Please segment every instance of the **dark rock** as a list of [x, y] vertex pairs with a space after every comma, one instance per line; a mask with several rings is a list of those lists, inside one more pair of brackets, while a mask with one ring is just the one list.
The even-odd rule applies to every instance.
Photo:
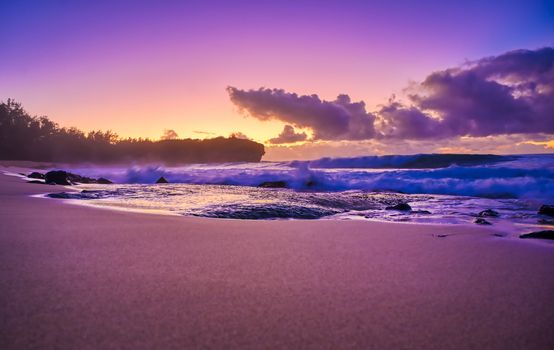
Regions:
[[433, 236], [440, 238], [444, 238], [448, 236], [448, 234], [436, 234]]
[[31, 174], [27, 175], [28, 178], [41, 179], [45, 179], [45, 175], [41, 173], [37, 172], [32, 172]]
[[31, 181], [27, 181], [27, 183], [40, 184], [45, 184], [45, 182], [44, 181], [36, 180], [29, 180]]
[[50, 171], [45, 174], [45, 182], [49, 184], [54, 183], [54, 184], [65, 185], [71, 185], [71, 183], [68, 177], [68, 173], [64, 171], [58, 170], [56, 171]]
[[[110, 180], [103, 178], [96, 179], [88, 177], [75, 174], [61, 170], [54, 170], [46, 173], [43, 178], [47, 184], [71, 185], [76, 183], [89, 184], [95, 183], [102, 184], [113, 184]], [[38, 174], [36, 178], [39, 178], [40, 173], [34, 173], [28, 176], [30, 177], [34, 174]]]
[[70, 195], [66, 192], [63, 192], [59, 193], [52, 193], [48, 194], [48, 197], [52, 198], [61, 199], [66, 199], [70, 198]]
[[258, 187], [269, 188], [285, 188], [287, 187], [287, 183], [284, 181], [269, 181], [265, 182], [262, 182], [262, 183], [258, 185]]
[[393, 206], [388, 206], [384, 209], [389, 210], [407, 211], [411, 211], [412, 209], [410, 205], [406, 203], [400, 203]]
[[92, 178], [86, 177], [71, 173], [67, 173], [68, 179], [70, 182], [75, 183], [82, 183], [86, 184], [95, 183], [98, 181]]
[[432, 213], [431, 212], [427, 210], [416, 210], [411, 212], [413, 213], [411, 214], [423, 214], [427, 215]]
[[113, 184], [113, 182], [105, 178], [101, 177], [102, 178], [99, 178], [95, 181], [99, 184]]
[[61, 170], [55, 170], [57, 171], [52, 171], [45, 173], [44, 178], [46, 183], [52, 183], [62, 185], [70, 185], [76, 183], [85, 183], [83, 184], [97, 183], [96, 179], [78, 175]]
[[499, 215], [499, 213], [491, 209], [487, 209], [482, 211], [477, 215], [480, 217], [498, 217]]
[[507, 235], [500, 233], [494, 233], [493, 236], [498, 237], [504, 237]]
[[305, 183], [306, 187], [313, 187], [318, 183], [314, 182], [316, 181], [310, 180]]
[[475, 224], [484, 225], [493, 225], [490, 222], [482, 218], [476, 218], [474, 222]]
[[529, 238], [544, 239], [554, 240], [554, 230], [544, 230], [542, 231], [538, 231], [520, 235], [519, 237], [523, 239]]
[[156, 182], [156, 184], [165, 184], [169, 183], [163, 176], [159, 178]]
[[539, 214], [550, 216], [553, 216], [554, 218], [554, 205], [542, 205], [539, 210], [538, 213]]
[[539, 224], [546, 225], [554, 225], [554, 220], [540, 219], [538, 221]]

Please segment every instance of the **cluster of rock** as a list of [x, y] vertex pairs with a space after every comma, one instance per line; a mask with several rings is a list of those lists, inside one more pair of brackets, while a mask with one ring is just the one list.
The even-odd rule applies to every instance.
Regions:
[[475, 224], [484, 225], [491, 225], [493, 224], [484, 218], [489, 217], [499, 217], [500, 215], [499, 213], [491, 209], [487, 209], [482, 211], [477, 215], [477, 217], [474, 221]]
[[[87, 184], [113, 184], [113, 182], [107, 179], [102, 177], [98, 178], [92, 178], [76, 174], [61, 170], [54, 170], [46, 173], [34, 172], [26, 175], [27, 178], [35, 179], [28, 182], [32, 183], [55, 185], [64, 185]], [[162, 176], [154, 183], [159, 184], [167, 184], [170, 182]]]
[[[545, 239], [554, 240], [554, 230], [541, 230], [520, 235], [519, 237], [523, 239], [532, 238], [541, 239]], [[491, 225], [493, 224], [484, 218], [499, 217], [500, 215], [499, 213], [491, 209], [487, 209], [480, 212], [474, 222], [475, 223], [481, 225]], [[548, 216], [554, 217], [554, 205], [547, 205], [545, 204], [540, 207], [538, 214]], [[539, 225], [540, 224], [554, 225], [554, 221], [542, 218], [541, 217], [538, 221]], [[503, 237], [502, 235], [496, 234], [495, 235]]]
[[[475, 224], [484, 225], [491, 225], [493, 224], [485, 218], [496, 218], [501, 216], [497, 211], [491, 209], [487, 209], [478, 213], [474, 221]], [[541, 231], [532, 232], [520, 235], [520, 238], [526, 239], [527, 238], [534, 238], [554, 240], [554, 230], [543, 230]], [[399, 203], [392, 206], [387, 206], [385, 210], [393, 210], [414, 213], [418, 213], [431, 214], [427, 211], [414, 211], [408, 203]], [[540, 207], [538, 214], [547, 216], [554, 217], [554, 205], [547, 205], [545, 204]], [[537, 221], [541, 224], [554, 225], [554, 221], [542, 218]], [[503, 235], [496, 234], [496, 235], [503, 236]]]
[[492, 225], [492, 223], [491, 223], [485, 219], [479, 217], [474, 220], [475, 225], [476, 224], [481, 225]]
[[29, 182], [36, 183], [54, 185], [62, 185], [85, 184], [113, 184], [110, 180], [101, 177], [97, 179], [88, 177], [82, 176], [61, 170], [55, 170], [45, 173], [33, 172], [27, 175], [28, 178], [37, 179]]
[[[540, 230], [542, 231], [537, 231], [525, 234], [520, 235], [520, 238], [524, 239], [528, 238], [532, 238], [545, 239], [554, 240], [554, 230]], [[551, 217], [554, 217], [554, 205], [548, 205], [544, 204], [539, 209], [538, 214]], [[554, 221], [543, 218], [539, 219], [539, 224], [554, 225]]]

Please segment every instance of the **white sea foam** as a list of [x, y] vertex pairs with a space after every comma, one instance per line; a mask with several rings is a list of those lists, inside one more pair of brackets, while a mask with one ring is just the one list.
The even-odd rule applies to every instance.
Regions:
[[[279, 162], [208, 164], [198, 164], [179, 167], [150, 166], [73, 168], [68, 171], [88, 176], [109, 178], [117, 183], [113, 185], [80, 185], [75, 187], [83, 192], [54, 194], [54, 197], [86, 200], [94, 205], [143, 210], [159, 210], [182, 215], [245, 219], [266, 219], [289, 218], [313, 219], [327, 217], [349, 219], [353, 218], [433, 223], [471, 223], [482, 209], [493, 209], [499, 213], [499, 218], [486, 218], [500, 228], [516, 225], [549, 225], [546, 218], [536, 214], [541, 203], [554, 203], [554, 155], [470, 158], [450, 158], [440, 155], [436, 162], [449, 166], [423, 169], [408, 166], [427, 164], [436, 156], [402, 156], [379, 158], [326, 159], [309, 162]], [[414, 210], [406, 212], [385, 209], [399, 203], [409, 203]], [[257, 187], [264, 182], [279, 182], [288, 188], [269, 189]], [[163, 175], [171, 184], [157, 185], [153, 183]], [[391, 165], [391, 158], [399, 168], [374, 168], [385, 163]], [[464, 162], [455, 164], [454, 159]]]
[[[551, 201], [554, 197], [554, 155], [537, 155], [533, 156], [503, 157], [490, 161], [486, 159], [471, 165], [458, 165], [453, 163], [447, 167], [428, 169], [380, 169], [374, 167], [384, 163], [400, 165], [414, 164], [414, 156], [372, 157], [372, 161], [368, 163], [368, 157], [341, 159], [327, 159], [308, 162], [273, 163], [237, 163], [192, 165], [180, 167], [146, 166], [136, 166], [128, 168], [110, 168], [70, 169], [74, 172], [84, 173], [90, 176], [101, 176], [109, 178], [119, 183], [136, 184], [153, 184], [161, 175], [171, 183], [198, 184], [218, 184], [244, 186], [257, 186], [263, 182], [282, 181], [290, 188], [297, 190], [338, 191], [352, 190], [373, 191], [392, 191], [413, 194], [439, 194], [497, 198], [513, 198], [530, 199], [538, 201]], [[332, 164], [351, 167], [330, 168]], [[444, 156], [440, 155], [439, 163], [445, 162]], [[366, 164], [367, 168], [362, 168], [360, 164]]]

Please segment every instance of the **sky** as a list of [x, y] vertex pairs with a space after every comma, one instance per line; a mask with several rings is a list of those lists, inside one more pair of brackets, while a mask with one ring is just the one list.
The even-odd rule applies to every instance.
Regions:
[[0, 99], [16, 98], [32, 115], [46, 115], [63, 126], [74, 126], [84, 130], [109, 129], [124, 137], [159, 138], [169, 129], [180, 137], [202, 138], [239, 133], [267, 145], [266, 159], [304, 159], [332, 156], [395, 153], [454, 152], [532, 153], [554, 151], [554, 93], [554, 56], [548, 48], [554, 47], [554, 1], [467, 1], [461, 2], [427, 1], [96, 1], [0, 1]]

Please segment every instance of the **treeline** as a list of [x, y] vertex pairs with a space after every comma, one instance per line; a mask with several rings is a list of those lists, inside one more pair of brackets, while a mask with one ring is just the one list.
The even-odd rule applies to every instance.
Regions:
[[86, 133], [76, 128], [68, 128], [62, 127], [45, 116], [30, 116], [20, 104], [8, 98], [7, 102], [0, 102], [0, 159], [7, 160], [25, 160], [36, 161], [114, 163], [127, 162], [162, 162], [168, 164], [224, 162], [238, 162], [242, 161], [259, 162], [264, 153], [264, 146], [254, 141], [232, 137], [228, 138], [220, 137], [202, 140], [194, 139], [183, 139], [152, 141], [148, 139], [120, 138], [114, 133], [110, 131], [93, 131]]

